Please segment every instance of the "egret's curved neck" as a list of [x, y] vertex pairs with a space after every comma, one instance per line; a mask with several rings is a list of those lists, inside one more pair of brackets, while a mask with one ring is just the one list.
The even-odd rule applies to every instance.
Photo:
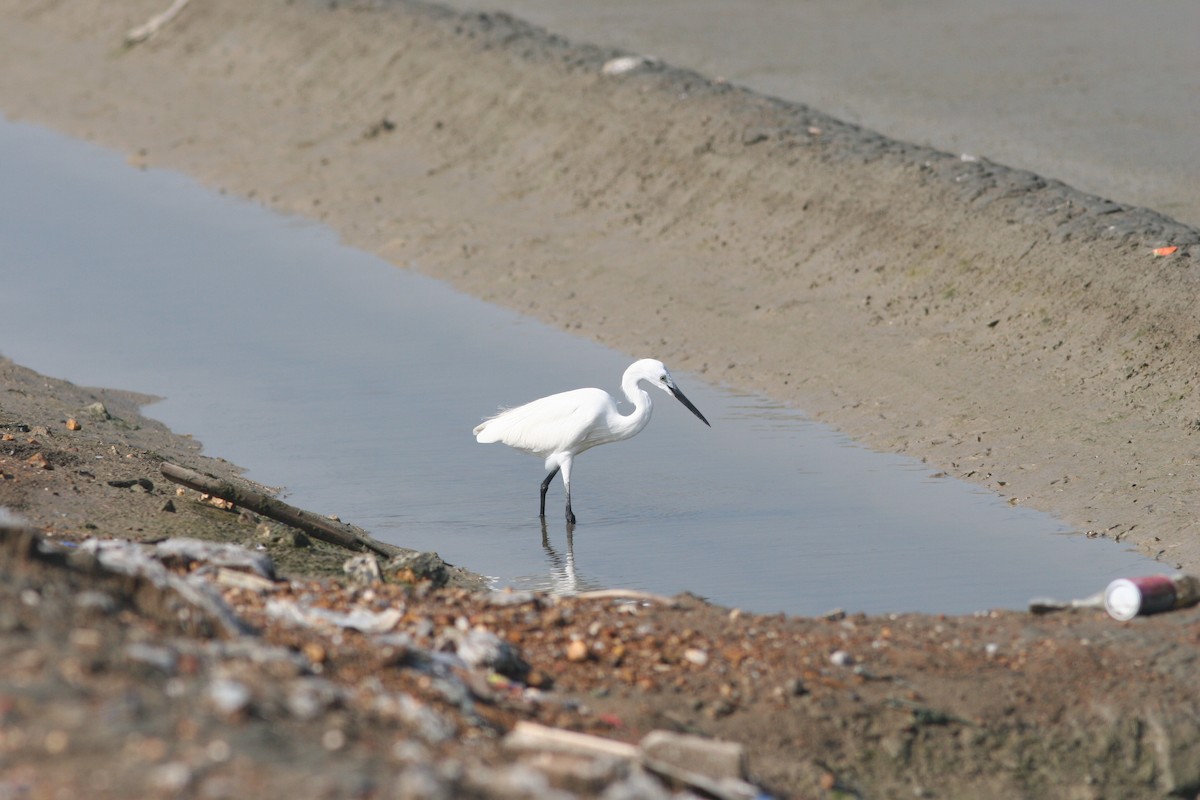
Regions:
[[618, 438], [628, 438], [640, 432], [649, 421], [652, 411], [652, 403], [650, 395], [640, 386], [638, 380], [628, 376], [623, 379], [621, 388], [626, 397], [634, 405], [634, 409], [629, 415], [618, 415], [618, 419], [611, 421], [612, 428]]

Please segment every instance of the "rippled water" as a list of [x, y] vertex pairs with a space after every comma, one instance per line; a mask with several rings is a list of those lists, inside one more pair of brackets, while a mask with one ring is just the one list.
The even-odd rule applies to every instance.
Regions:
[[1021, 607], [1032, 595], [1082, 596], [1100, 589], [1115, 575], [1162, 571], [1162, 567], [1117, 545], [1072, 535], [1050, 516], [1016, 508], [970, 484], [935, 476], [913, 459], [875, 453], [764, 398], [706, 385], [696, 376], [676, 372], [680, 386], [713, 423], [709, 430], [670, 397], [658, 394], [652, 423], [634, 440], [590, 451], [576, 461], [572, 499], [580, 524], [570, 533], [562, 521], [562, 483], [552, 487], [545, 526], [536, 518], [542, 463], [499, 445], [476, 445], [470, 429], [498, 407], [583, 385], [615, 391], [631, 356], [583, 341], [341, 244], [328, 228], [218, 195], [173, 172], [131, 169], [120, 156], [31, 126], [0, 121], [0, 278], [4, 299], [0, 323], [0, 352], [27, 366], [80, 384], [112, 386], [164, 397], [146, 412], [205, 443], [206, 452], [240, 464], [259, 482], [286, 486], [290, 503], [339, 516], [399, 545], [437, 551], [449, 561], [496, 578], [497, 584], [568, 591], [599, 587], [636, 587], [669, 594], [688, 589], [717, 602], [763, 612], [818, 613], [831, 610], [963, 612], [992, 607]]

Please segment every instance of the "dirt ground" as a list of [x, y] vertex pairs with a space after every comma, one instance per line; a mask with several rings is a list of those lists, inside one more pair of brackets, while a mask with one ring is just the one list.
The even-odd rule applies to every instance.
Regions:
[[[1193, 472], [1200, 413], [1193, 388], [1200, 324], [1193, 312], [1199, 235], [1154, 213], [1097, 199], [1036, 176], [910, 146], [654, 62], [606, 75], [613, 52], [568, 43], [501, 16], [459, 16], [420, 4], [195, 1], [152, 40], [126, 47], [122, 37], [165, 5], [144, 0], [0, 3], [0, 111], [125, 150], [135, 163], [180, 169], [216, 187], [328, 222], [351, 243], [599, 341], [786, 401], [878, 448], [903, 452], [1188, 570], [1200, 568]], [[1128, 797], [1200, 793], [1193, 610], [1117, 624], [1095, 610], [946, 619], [923, 616], [803, 620], [740, 615], [684, 598], [673, 604], [583, 599], [510, 601], [389, 579], [366, 588], [329, 582], [346, 556], [277, 526], [180, 496], [157, 475], [163, 459], [233, 478], [237, 471], [137, 415], [138, 397], [65, 385], [4, 362], [0, 502], [25, 515], [46, 540], [76, 545], [90, 535], [145, 540], [184, 536], [262, 546], [289, 580], [249, 589], [218, 584], [231, 610], [256, 631], [214, 639], [210, 625], [180, 623], [171, 584], [153, 599], [88, 560], [30, 551], [26, 534], [9, 533], [5, 564], [0, 769], [11, 792], [181, 795], [542, 796], [547, 779], [567, 793], [667, 791], [624, 767], [515, 767], [501, 737], [520, 718], [634, 741], [654, 727], [726, 737], [747, 746], [751, 778], [779, 796]], [[384, 635], [298, 626], [267, 614], [273, 598], [337, 608], [402, 609]], [[429, 665], [477, 626], [516, 646], [532, 669], [493, 679], [488, 666], [454, 664], [452, 681]], [[212, 643], [246, 641], [269, 650], [283, 677], [265, 682], [248, 651]]]

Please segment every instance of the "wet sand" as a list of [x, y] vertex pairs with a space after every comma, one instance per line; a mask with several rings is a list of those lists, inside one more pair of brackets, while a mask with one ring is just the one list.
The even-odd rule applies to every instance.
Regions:
[[1200, 224], [1200, 164], [1195, 157], [1195, 132], [1200, 126], [1200, 107], [1193, 78], [1200, 70], [1200, 51], [1195, 46], [1195, 32], [1200, 29], [1200, 6], [1185, 0], [1152, 0], [1134, 5], [1115, 0], [1011, 0], [1000, 5], [983, 0], [930, 0], [920, 3], [856, 0], [833, 3], [793, 3], [774, 0], [618, 0], [562, 3], [555, 0], [447, 0], [446, 5], [463, 10], [505, 11], [577, 41], [599, 43], [657, 56], [673, 65], [724, 78], [762, 94], [811, 105], [834, 116], [896, 138], [953, 153], [967, 153], [1057, 179], [1089, 193], [1155, 209], [1192, 225]]
[[[1199, 418], [1193, 388], [1199, 323], [1193, 313], [1196, 232], [1149, 211], [1120, 206], [1035, 176], [886, 139], [802, 107], [775, 102], [660, 64], [615, 77], [601, 72], [614, 53], [570, 44], [504, 17], [456, 17], [421, 5], [363, 6], [196, 4], [148, 43], [123, 50], [122, 34], [158, 10], [153, 2], [38, 8], [6, 3], [0, 104], [7, 114], [125, 149], [135, 162], [179, 169], [222, 189], [328, 222], [350, 243], [449, 281], [464, 290], [633, 353], [653, 353], [674, 365], [784, 400], [876, 447], [920, 456], [931, 465], [1057, 515], [1091, 535], [1115, 537], [1184, 567], [1197, 564], [1193, 449]], [[1175, 253], [1157, 258], [1152, 249], [1174, 243]]]

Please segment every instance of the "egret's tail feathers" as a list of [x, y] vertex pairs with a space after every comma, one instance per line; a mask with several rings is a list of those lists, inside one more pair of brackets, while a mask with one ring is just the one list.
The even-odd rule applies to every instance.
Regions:
[[472, 432], [479, 443], [492, 443], [499, 442], [503, 440], [505, 426], [499, 421], [509, 409], [501, 408], [496, 414], [484, 420], [475, 427]]

